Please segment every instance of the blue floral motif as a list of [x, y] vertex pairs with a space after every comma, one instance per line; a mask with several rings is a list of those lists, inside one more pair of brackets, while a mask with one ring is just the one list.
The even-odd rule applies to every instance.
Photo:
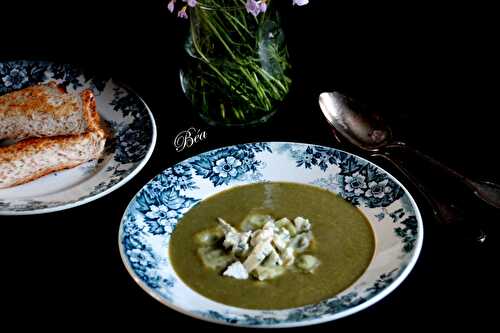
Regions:
[[148, 196], [144, 196], [144, 198], [153, 197], [154, 204], [142, 203], [138, 203], [138, 207], [145, 214], [145, 223], [147, 224], [149, 232], [156, 235], [168, 233], [169, 234], [173, 231], [177, 222], [183, 215], [197, 200], [180, 195], [177, 191], [168, 191], [164, 186], [164, 189], [159, 191], [150, 193]]
[[295, 160], [297, 167], [303, 167], [309, 169], [317, 167], [326, 172], [329, 166], [337, 166], [340, 170], [339, 177], [335, 181], [335, 186], [338, 190], [341, 196], [355, 205], [363, 204], [371, 208], [388, 206], [393, 202], [401, 198], [403, 194], [403, 190], [376, 167], [360, 159], [341, 151], [318, 146], [307, 146], [305, 150], [289, 148], [286, 152], [288, 152], [291, 158]]
[[147, 251], [145, 251], [135, 248], [126, 251], [127, 254], [132, 265], [135, 266], [141, 267], [142, 269], [146, 268], [150, 268], [154, 266], [155, 260], [151, 253]]
[[236, 148], [253, 152], [253, 153], [268, 152], [272, 153], [272, 150], [269, 144], [269, 143], [264, 142], [260, 142], [258, 143], [254, 143], [242, 144], [236, 145]]
[[161, 187], [168, 190], [181, 191], [193, 190], [198, 188], [192, 178], [192, 171], [191, 167], [187, 164], [183, 163], [179, 163], [173, 167], [166, 170], [159, 175], [159, 182], [153, 182], [152, 185], [157, 188], [152, 190], [159, 193]]
[[384, 197], [384, 196], [392, 191], [392, 187], [388, 186], [389, 179], [385, 179], [379, 182], [375, 181], [371, 181], [368, 185], [368, 189], [365, 193], [365, 196], [369, 198], [372, 197], [379, 198], [379, 199]]
[[190, 166], [184, 163], [180, 163], [166, 170], [151, 181], [141, 192], [141, 194], [135, 202], [135, 206], [137, 210], [144, 214], [144, 221], [148, 227], [148, 232], [155, 235], [170, 234], [174, 229], [177, 222], [189, 208], [190, 208], [199, 200], [194, 198], [188, 197], [180, 194], [180, 190], [192, 190], [197, 188], [192, 178], [192, 174]]
[[125, 90], [119, 87], [115, 87], [113, 90], [114, 99], [110, 103], [115, 110], [120, 110], [124, 117], [130, 116], [134, 118], [138, 118], [143, 116], [141, 109], [144, 105], [138, 105], [138, 99], [134, 96], [130, 94], [127, 94]]
[[125, 234], [130, 235], [135, 235], [140, 233], [142, 229], [138, 226], [138, 224], [133, 222], [130, 220], [126, 222], [125, 222], [123, 226], [123, 227]]
[[394, 223], [398, 222], [400, 219], [404, 217], [405, 213], [404, 209], [402, 208], [401, 208], [389, 213], [389, 215], [392, 219]]
[[130, 94], [117, 86], [114, 90], [114, 97], [110, 104], [112, 105], [114, 110], [121, 112], [124, 118], [129, 116], [134, 119], [131, 124], [125, 123], [120, 125], [116, 138], [116, 149], [115, 160], [124, 163], [133, 163], [142, 160], [146, 154], [148, 149], [148, 144], [151, 140], [152, 132], [151, 122], [147, 119], [149, 116], [145, 109], [145, 105], [141, 101], [136, 95]]
[[60, 85], [66, 87], [70, 87], [76, 89], [83, 86], [82, 81], [81, 83], [82, 72], [76, 68], [72, 66], [65, 64], [52, 64], [50, 67], [52, 74], [52, 79], [60, 80]]
[[226, 156], [228, 157], [223, 157], [215, 162], [215, 166], [211, 169], [218, 177], [223, 178], [231, 177], [235, 178], [238, 173], [238, 167], [242, 165], [241, 160], [237, 159], [232, 156]]
[[169, 300], [169, 296], [168, 288], [174, 287], [174, 280], [163, 276], [160, 270], [160, 258], [154, 254], [153, 249], [147, 245], [147, 231], [143, 230], [138, 224], [134, 214], [131, 211], [126, 214], [128, 220], [123, 225], [123, 237], [121, 241], [125, 252], [128, 258], [131, 267], [141, 280], [143, 280], [146, 284], [152, 288], [162, 290], [162, 295]]
[[413, 250], [417, 239], [418, 229], [418, 223], [416, 218], [413, 214], [408, 216], [404, 208], [401, 208], [389, 213], [393, 223], [401, 225], [395, 228], [394, 231], [397, 236], [401, 238], [404, 245], [403, 250], [404, 252], [409, 253]]
[[148, 219], [146, 222], [149, 226], [149, 231], [153, 234], [159, 234], [170, 233], [173, 231], [173, 227], [176, 221], [177, 213], [175, 210], [171, 210], [165, 205], [156, 206], [152, 205], [150, 211], [145, 214]]
[[400, 237], [401, 237], [404, 244], [403, 250], [407, 253], [410, 253], [414, 249], [417, 238], [418, 230], [418, 224], [417, 220], [415, 216], [410, 216], [401, 222], [404, 227], [398, 227], [394, 229], [395, 233]]
[[197, 175], [210, 179], [215, 186], [231, 183], [230, 182], [243, 179], [245, 175], [251, 174], [255, 175], [263, 165], [261, 161], [255, 159], [255, 152], [271, 151], [271, 148], [265, 144], [248, 144], [246, 145], [239, 145], [220, 149], [213, 151], [191, 160], [190, 163], [194, 169]]
[[35, 82], [43, 81], [46, 77], [45, 72], [47, 70], [48, 64], [43, 63], [40, 65], [35, 62], [7, 62], [5, 63], [0, 63], [0, 94], [6, 93], [23, 88], [33, 84]]
[[351, 175], [353, 176], [345, 176], [344, 179], [345, 187], [344, 185], [344, 190], [347, 192], [351, 192], [355, 195], [359, 195], [363, 193], [366, 195], [365, 190], [367, 187], [365, 180], [365, 176], [362, 175], [357, 172], [353, 174]]
[[388, 272], [380, 275], [380, 276], [371, 287], [367, 288], [366, 291], [367, 292], [369, 297], [373, 297], [379, 293], [392, 283], [393, 283], [396, 277], [399, 270], [400, 269], [396, 268], [391, 271]]
[[311, 184], [316, 185], [325, 189], [327, 189], [333, 192], [339, 192], [341, 191], [340, 186], [340, 180], [338, 176], [330, 174], [328, 177], [324, 178], [319, 178], [311, 182]]
[[311, 147], [307, 147], [307, 149], [303, 152], [299, 152], [295, 155], [296, 161], [298, 167], [303, 166], [310, 169], [313, 165], [317, 165], [317, 162], [316, 155]]
[[[400, 187], [375, 167], [369, 164], [365, 164], [365, 165], [350, 175], [347, 173], [342, 177], [341, 182], [344, 187], [344, 191], [339, 194], [346, 199], [356, 205], [363, 204], [368, 207], [372, 208], [381, 207], [387, 207], [402, 196], [404, 192]], [[342, 169], [341, 176], [344, 172]]]
[[6, 88], [7, 87], [11, 87], [15, 89], [19, 89], [20, 86], [21, 88], [24, 82], [25, 84], [28, 80], [27, 74], [25, 70], [21, 69], [15, 68], [10, 71], [9, 75], [2, 76], [2, 80]]

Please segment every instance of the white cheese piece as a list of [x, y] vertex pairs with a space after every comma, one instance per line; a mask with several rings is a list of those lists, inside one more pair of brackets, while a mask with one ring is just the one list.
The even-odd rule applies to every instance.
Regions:
[[218, 217], [217, 219], [219, 223], [219, 224], [224, 231], [225, 234], [232, 232], [237, 233], [237, 230], [224, 220], [222, 218]]
[[277, 251], [273, 248], [272, 250], [265, 261], [264, 262], [264, 266], [271, 267], [281, 266], [283, 265], [283, 261], [280, 257]]
[[228, 266], [226, 270], [223, 273], [224, 276], [232, 277], [232, 278], [244, 280], [242, 279], [248, 279], [249, 275], [247, 271], [243, 265], [240, 261], [235, 261], [235, 262]]
[[252, 272], [255, 268], [259, 266], [262, 261], [270, 254], [274, 247], [271, 244], [271, 239], [268, 239], [257, 244], [246, 259], [243, 264], [247, 272]]
[[287, 247], [283, 252], [281, 257], [283, 262], [284, 267], [285, 266], [289, 266], [293, 264], [295, 260], [295, 258], [294, 251], [292, 247]]
[[311, 229], [311, 225], [309, 221], [309, 220], [299, 216], [300, 217], [296, 217], [293, 221], [298, 233], [308, 231]]
[[241, 255], [246, 254], [250, 247], [249, 244], [249, 240], [251, 236], [252, 232], [248, 231], [244, 233], [240, 233], [240, 238], [238, 243], [236, 247], [234, 248], [233, 249], [235, 254]]
[[226, 249], [229, 248], [233, 247], [237, 245], [239, 241], [239, 233], [230, 231], [231, 232], [227, 232], [224, 239], [223, 245]]
[[281, 252], [287, 247], [288, 243], [290, 240], [290, 234], [288, 230], [286, 229], [281, 228], [277, 234], [276, 232], [273, 236], [273, 245]]
[[263, 227], [262, 229], [265, 230], [273, 230], [271, 231], [276, 232], [280, 229], [274, 224], [276, 223], [272, 220], [266, 222]]
[[250, 237], [252, 233], [249, 231], [244, 233], [232, 232], [227, 233], [224, 240], [223, 245], [226, 249], [230, 247], [233, 254], [242, 255], [248, 251], [249, 247], [248, 242]]
[[258, 243], [269, 241], [273, 238], [274, 233], [273, 229], [267, 228], [269, 229], [263, 229], [254, 231], [251, 238], [250, 244], [253, 246], [257, 246]]

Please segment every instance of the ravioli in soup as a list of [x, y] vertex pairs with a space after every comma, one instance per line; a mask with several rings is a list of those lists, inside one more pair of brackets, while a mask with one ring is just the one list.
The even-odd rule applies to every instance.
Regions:
[[374, 253], [375, 245], [374, 234], [366, 218], [359, 209], [332, 192], [314, 186], [281, 182], [267, 182], [234, 187], [214, 195], [200, 202], [185, 214], [173, 232], [169, 247], [170, 255], [173, 267], [181, 279], [195, 291], [215, 301], [234, 306], [252, 309], [283, 309], [315, 303], [334, 296], [354, 283], [368, 267]]

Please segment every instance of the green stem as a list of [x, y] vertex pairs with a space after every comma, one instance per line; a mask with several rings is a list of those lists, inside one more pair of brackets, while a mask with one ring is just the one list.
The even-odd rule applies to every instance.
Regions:
[[[201, 12], [205, 18], [205, 21], [207, 24], [218, 38], [223, 45], [231, 56], [232, 58], [236, 60], [237, 59], [236, 55], [235, 55], [222, 37], [218, 30], [213, 24], [211, 20], [207, 17], [205, 11], [203, 10], [201, 10]], [[227, 35], [226, 33], [226, 37], [230, 37]]]

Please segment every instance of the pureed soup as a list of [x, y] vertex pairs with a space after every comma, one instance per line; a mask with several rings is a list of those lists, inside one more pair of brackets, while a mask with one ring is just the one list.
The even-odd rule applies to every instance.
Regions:
[[[174, 231], [169, 246], [170, 256], [173, 267], [181, 279], [190, 287], [199, 293], [215, 301], [234, 306], [251, 309], [283, 309], [315, 303], [334, 296], [354, 283], [364, 272], [372, 259], [375, 248], [374, 234], [365, 216], [354, 206], [336, 194], [314, 186], [293, 183], [277, 182], [268, 182], [239, 186], [223, 191], [200, 202], [185, 214]], [[235, 228], [250, 214], [268, 214], [277, 220], [283, 217], [303, 217], [309, 220], [314, 243], [301, 255], [314, 256], [321, 263], [311, 272], [305, 272], [299, 269], [290, 269], [275, 278], [261, 281], [251, 276], [247, 279], [238, 279], [223, 275], [226, 268], [213, 269], [206, 266], [200, 256], [200, 246], [196, 239], [204, 230], [213, 230], [221, 217]], [[223, 251], [230, 251], [219, 244]]]

